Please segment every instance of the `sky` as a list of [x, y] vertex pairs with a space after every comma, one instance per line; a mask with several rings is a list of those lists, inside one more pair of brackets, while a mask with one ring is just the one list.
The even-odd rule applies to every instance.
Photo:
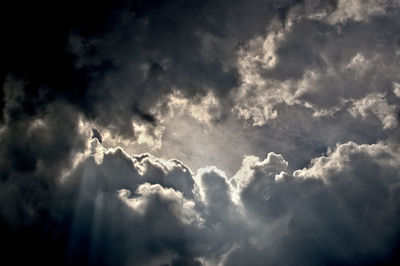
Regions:
[[2, 2], [0, 10], [1, 39], [0, 58], [0, 258], [9, 265], [186, 265], [208, 266], [245, 265], [329, 266], [334, 265], [400, 265], [400, 101], [400, 0], [190, 0], [14, 1]]

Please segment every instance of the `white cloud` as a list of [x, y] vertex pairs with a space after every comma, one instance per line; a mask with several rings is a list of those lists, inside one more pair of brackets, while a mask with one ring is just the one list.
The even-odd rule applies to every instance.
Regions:
[[[149, 229], [152, 234], [145, 237], [160, 239], [174, 239], [176, 230], [192, 230], [193, 234], [183, 235], [187, 248], [191, 249], [194, 257], [199, 258], [206, 264], [236, 265], [247, 261], [253, 264], [283, 262], [288, 265], [307, 265], [315, 257], [321, 264], [325, 260], [310, 248], [297, 246], [295, 241], [302, 240], [312, 244], [314, 240], [324, 244], [319, 248], [331, 250], [338, 260], [351, 262], [355, 258], [352, 254], [368, 250], [369, 255], [356, 257], [361, 261], [370, 257], [380, 258], [379, 248], [388, 246], [386, 239], [393, 225], [386, 224], [389, 231], [383, 230], [377, 220], [384, 216], [396, 220], [395, 203], [384, 194], [390, 192], [394, 201], [397, 194], [393, 189], [399, 182], [400, 158], [398, 151], [383, 142], [370, 145], [349, 142], [328, 150], [327, 154], [312, 160], [310, 167], [290, 172], [288, 164], [281, 155], [270, 152], [264, 161], [255, 156], [247, 156], [238, 172], [231, 179], [227, 178], [224, 172], [215, 167], [207, 167], [199, 170], [195, 176], [185, 166], [170, 160], [166, 161], [149, 155], [134, 156], [130, 159], [117, 152], [107, 153], [99, 166], [106, 179], [117, 179], [112, 182], [120, 199], [139, 215], [133, 222], [137, 223], [142, 219], [155, 219], [156, 208], [167, 208], [167, 212], [159, 217], [166, 217], [165, 223], [178, 219], [181, 224], [171, 231], [163, 233]], [[352, 234], [361, 234], [359, 240], [353, 240], [349, 243], [342, 240], [348, 232]], [[311, 257], [305, 256], [295, 262], [289, 259], [300, 252], [307, 252]], [[346, 229], [346, 233], [324, 229], [319, 224], [334, 228], [338, 227]], [[368, 220], [361, 221], [358, 213], [361, 209], [365, 209], [364, 216]], [[180, 178], [191, 180], [188, 187], [184, 187]], [[121, 163], [126, 160], [132, 160], [125, 170]], [[302, 233], [305, 229], [313, 239], [308, 239]], [[368, 209], [370, 199], [375, 199], [375, 204]], [[328, 239], [332, 237], [336, 244], [332, 246]], [[193, 191], [197, 196], [191, 198], [189, 190]], [[345, 255], [340, 255], [345, 250], [353, 251]], [[140, 167], [141, 175], [134, 177]], [[174, 172], [174, 177], [167, 182], [168, 178]], [[135, 233], [135, 229], [131, 228], [129, 233]], [[153, 254], [153, 259], [159, 255]], [[373, 245], [370, 241], [377, 241]]]
[[391, 105], [387, 103], [385, 98], [385, 94], [379, 94], [373, 93], [367, 95], [363, 98], [354, 102], [352, 107], [349, 110], [354, 117], [360, 116], [365, 119], [370, 114], [376, 115], [382, 123], [384, 129], [391, 129], [397, 127], [397, 122], [396, 111], [397, 107], [395, 105]]
[[400, 84], [396, 82], [394, 82], [394, 87], [393, 91], [395, 95], [399, 98], [400, 98]]
[[389, 3], [397, 1], [377, 0], [366, 0], [368, 1], [356, 0], [348, 1], [344, 0], [340, 0], [338, 3], [338, 7], [336, 11], [328, 16], [327, 20], [331, 23], [335, 24], [338, 23], [344, 23], [350, 20], [359, 21], [365, 21], [369, 19], [369, 17], [376, 15], [381, 15], [385, 14], [385, 10]]
[[[196, 175], [180, 161], [160, 159], [149, 154], [129, 155], [120, 148], [106, 149], [95, 139], [91, 139], [91, 154], [78, 164], [51, 195], [52, 201], [31, 209], [35, 212], [50, 212], [45, 224], [57, 227], [61, 216], [68, 224], [67, 229], [60, 227], [60, 234], [68, 234], [71, 240], [69, 249], [70, 259], [74, 260], [78, 250], [90, 252], [92, 261], [105, 260], [115, 263], [134, 263], [142, 266], [156, 262], [173, 263], [177, 260], [184, 260], [186, 265], [201, 263], [215, 265], [263, 265], [267, 264], [306, 265], [316, 261], [320, 264], [329, 263], [324, 255], [328, 250], [334, 263], [351, 263], [355, 260], [362, 262], [372, 259], [383, 260], [393, 243], [388, 240], [398, 241], [395, 223], [398, 219], [400, 158], [398, 148], [382, 142], [370, 145], [351, 142], [338, 145], [324, 156], [313, 159], [309, 167], [292, 172], [289, 163], [279, 154], [269, 152], [264, 160], [256, 156], [246, 156], [238, 172], [230, 178], [216, 166], [201, 168]], [[15, 192], [9, 189], [8, 196]]]

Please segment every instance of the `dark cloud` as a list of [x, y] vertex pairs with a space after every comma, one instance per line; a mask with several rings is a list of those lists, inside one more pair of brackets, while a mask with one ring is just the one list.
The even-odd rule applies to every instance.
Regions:
[[[302, 8], [293, 8], [288, 18], [289, 24], [284, 28], [271, 24], [267, 33], [262, 39], [253, 39], [245, 49], [239, 62], [241, 66], [241, 74], [246, 81], [243, 85], [237, 101], [237, 110], [240, 116], [251, 121], [256, 125], [263, 125], [278, 116], [281, 109], [280, 103], [288, 105], [303, 105], [313, 110], [317, 116], [325, 115], [329, 116], [340, 110], [348, 109], [354, 103], [370, 97], [385, 97], [384, 101], [393, 102], [393, 83], [397, 82], [398, 62], [398, 51], [397, 38], [399, 30], [398, 18], [399, 6], [397, 2], [385, 1], [379, 4], [375, 0], [365, 3], [357, 1], [350, 3], [340, 0], [335, 9], [325, 10], [321, 8], [317, 11], [312, 8], [315, 3], [311, 1]], [[379, 117], [378, 112], [371, 112]], [[385, 128], [391, 127], [386, 123]]]
[[[222, 171], [214, 167], [201, 169], [195, 177], [182, 163], [173, 160], [166, 161], [147, 155], [130, 157], [121, 150], [105, 151], [94, 149], [91, 156], [83, 160], [73, 172], [61, 183], [37, 177], [24, 175], [25, 182], [20, 185], [3, 181], [2, 192], [2, 221], [6, 236], [3, 240], [4, 249], [10, 258], [17, 255], [17, 251], [25, 255], [14, 258], [16, 262], [32, 261], [62, 264], [163, 265], [201, 265], [207, 262], [213, 264], [220, 262], [229, 265], [269, 265], [280, 263], [287, 265], [358, 265], [362, 264], [379, 265], [393, 262], [399, 242], [398, 215], [399, 160], [398, 151], [382, 143], [370, 145], [358, 145], [354, 143], [347, 143], [338, 146], [326, 156], [315, 158], [311, 166], [291, 173], [286, 162], [281, 155], [270, 153], [264, 161], [254, 156], [246, 158], [237, 174], [229, 180]], [[20, 208], [18, 217], [5, 203], [10, 204], [9, 196], [15, 199], [14, 206]], [[95, 138], [91, 143], [92, 147], [102, 148]], [[48, 250], [52, 251], [51, 256], [46, 256]]]
[[[110, 127], [118, 134], [133, 137], [131, 121], [137, 119], [152, 123], [156, 122], [155, 117], [151, 114], [152, 108], [174, 90], [181, 91], [186, 97], [193, 98], [204, 96], [210, 90], [219, 98], [227, 100], [239, 82], [234, 56], [238, 46], [255, 36], [263, 33], [271, 18], [275, 17], [278, 8], [282, 17], [300, 1], [287, 1], [279, 4], [269, 1], [233, 2], [228, 5], [223, 1], [182, 1], [173, 2], [153, 1], [104, 1], [100, 3], [88, 0], [84, 3], [73, 1], [63, 2], [56, 5], [45, 1], [40, 3], [22, 2], [9, 2], [3, 7], [1, 24], [4, 38], [3, 59], [1, 74], [2, 80], [10, 73], [27, 81], [24, 90], [27, 96], [24, 100], [25, 113], [35, 114], [43, 105], [61, 98], [78, 107], [90, 118], [105, 127]], [[249, 18], [238, 21], [238, 17]]]
[[96, 138], [99, 142], [100, 143], [102, 143], [102, 137], [98, 129], [94, 128], [92, 128], [92, 138]]
[[398, 223], [398, 204], [392, 190], [398, 186], [398, 170], [387, 167], [387, 163], [378, 158], [393, 156], [381, 144], [360, 146], [353, 143], [348, 143], [339, 146], [326, 157], [315, 158], [310, 168], [294, 171], [294, 177], [286, 174], [275, 175], [283, 168], [277, 168], [271, 159], [276, 155], [271, 155], [263, 162], [253, 162], [251, 179], [241, 191], [244, 204], [250, 212], [261, 216], [262, 220], [270, 224], [274, 221], [288, 222], [282, 236], [269, 245], [267, 240], [261, 240], [258, 247], [241, 247], [233, 254], [228, 264], [241, 265], [248, 262], [249, 256], [252, 264], [272, 264], [285, 262], [286, 265], [339, 265], [382, 264], [395, 255], [395, 248], [399, 233], [396, 223]]
[[[96, 12], [90, 12], [94, 7], [95, 1], [88, 1], [84, 3], [76, 1], [61, 2], [57, 4], [50, 1], [44, 1], [33, 3], [29, 1], [8, 1], [2, 5], [1, 30], [4, 41], [1, 51], [2, 55], [1, 76], [2, 81], [10, 73], [27, 80], [28, 83], [25, 90], [27, 96], [24, 103], [25, 108], [30, 107], [30, 112], [35, 112], [40, 106], [36, 106], [35, 102], [40, 100], [44, 103], [62, 98], [85, 109], [89, 107], [88, 97], [86, 87], [90, 79], [86, 73], [76, 71], [74, 66], [75, 56], [67, 52], [67, 43], [69, 31], [78, 28], [85, 34], [94, 34], [102, 32], [107, 25], [109, 16], [113, 11], [112, 7], [120, 5], [115, 1], [105, 1], [101, 4], [96, 4]], [[45, 96], [41, 95], [42, 89], [46, 92]], [[89, 20], [88, 12], [92, 13]], [[99, 72], [94, 69], [94, 73]]]
[[[398, 265], [400, 241], [400, 187], [399, 126], [400, 82], [398, 78], [399, 34], [399, 4], [395, 1], [228, 1], [137, 1], [71, 1], [30, 3], [23, 1], [8, 2], [1, 8], [2, 60], [0, 67], [1, 96], [0, 149], [0, 224], [2, 259], [17, 265], [30, 263], [60, 265]], [[153, 144], [159, 156], [141, 152]]]

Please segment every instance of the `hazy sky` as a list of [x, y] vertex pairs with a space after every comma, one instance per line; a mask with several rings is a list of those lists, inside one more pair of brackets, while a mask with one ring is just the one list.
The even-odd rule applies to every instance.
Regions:
[[57, 1], [6, 1], [0, 9], [1, 28], [0, 89], [0, 208], [1, 258], [11, 265], [219, 265], [400, 265], [400, 241], [400, 0], [256, 0], [92, 1]]

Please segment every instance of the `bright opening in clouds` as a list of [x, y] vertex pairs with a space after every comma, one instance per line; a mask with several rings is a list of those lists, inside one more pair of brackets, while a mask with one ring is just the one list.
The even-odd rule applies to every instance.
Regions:
[[62, 1], [6, 1], [1, 9], [2, 43], [0, 69], [0, 223], [2, 264], [11, 265], [202, 265], [206, 266], [241, 265], [400, 265], [400, 74], [400, 0], [248, 0], [170, 0]]

